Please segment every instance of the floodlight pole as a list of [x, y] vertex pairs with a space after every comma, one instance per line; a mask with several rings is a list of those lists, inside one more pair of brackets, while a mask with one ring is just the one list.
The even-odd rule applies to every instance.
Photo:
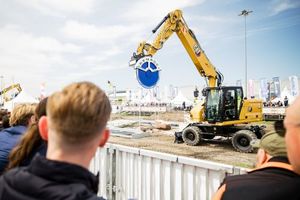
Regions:
[[247, 79], [248, 81], [247, 74], [247, 31], [246, 18], [249, 14], [253, 12], [253, 11], [242, 10], [240, 14], [238, 15], [240, 16], [244, 16], [245, 21], [244, 19], [245, 24], [244, 22], [245, 26], [244, 24], [245, 30], [245, 97], [247, 97], [247, 92], [248, 94], [247, 87]]
[[[3, 80], [4, 76], [2, 75], [0, 76], [1, 80], [1, 92], [3, 89]], [[3, 93], [1, 96], [1, 106], [3, 103]]]

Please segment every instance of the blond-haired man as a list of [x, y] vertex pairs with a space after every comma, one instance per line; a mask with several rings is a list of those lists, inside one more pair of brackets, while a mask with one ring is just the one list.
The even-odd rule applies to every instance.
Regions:
[[47, 104], [47, 116], [41, 118], [39, 122], [40, 133], [43, 139], [48, 141], [48, 146], [46, 158], [40, 156], [36, 156], [28, 167], [10, 170], [0, 178], [0, 199], [10, 200], [16, 200], [20, 199], [24, 200], [35, 199], [51, 200], [60, 199], [72, 200], [87, 199], [103, 199], [96, 196], [98, 187], [98, 178], [88, 171], [89, 164], [99, 146], [103, 146], [108, 139], [109, 135], [106, 125], [111, 113], [111, 106], [108, 98], [102, 90], [92, 83], [88, 82], [74, 83], [66, 87], [61, 91], [55, 93], [49, 97]]
[[0, 132], [0, 175], [2, 174], [6, 167], [8, 163], [8, 156], [10, 152], [16, 145], [21, 137], [26, 131], [27, 127], [34, 121], [34, 117], [33, 117], [36, 104], [18, 104], [13, 110], [10, 117], [9, 122], [11, 127], [5, 129]]
[[284, 124], [286, 128], [286, 135], [285, 137], [287, 145], [288, 157], [290, 161], [295, 172], [299, 174], [300, 176], [300, 96], [298, 96], [294, 102], [287, 108], [286, 112], [286, 116], [284, 122]]

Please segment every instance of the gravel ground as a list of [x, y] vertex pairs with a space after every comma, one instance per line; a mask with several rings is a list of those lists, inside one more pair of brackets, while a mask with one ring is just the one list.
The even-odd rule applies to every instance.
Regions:
[[[121, 137], [117, 137], [111, 136], [109, 140], [110, 143], [118, 144], [150, 150], [178, 155], [182, 156], [186, 156], [198, 159], [208, 160], [217, 162], [241, 167], [252, 168], [255, 161], [256, 153], [241, 153], [236, 151], [232, 146], [230, 141], [226, 139], [222, 138], [213, 141], [209, 140], [204, 141], [198, 146], [189, 146], [185, 144], [178, 144], [174, 143], [174, 136], [169, 134], [173, 131], [163, 131], [154, 129], [148, 138], [146, 137], [138, 139], [130, 139]], [[166, 119], [172, 121], [176, 121], [180, 122], [183, 116], [177, 113], [173, 114], [164, 114]], [[128, 117], [124, 116], [120, 117], [113, 116], [113, 119], [134, 119], [134, 117]], [[272, 123], [266, 122], [267, 129], [265, 130], [270, 131], [272, 128]], [[164, 119], [164, 117], [160, 116], [160, 119]]]

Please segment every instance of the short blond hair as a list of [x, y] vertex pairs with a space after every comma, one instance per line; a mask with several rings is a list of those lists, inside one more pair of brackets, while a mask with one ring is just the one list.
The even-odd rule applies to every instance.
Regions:
[[76, 144], [91, 140], [98, 136], [98, 134], [104, 130], [109, 119], [111, 111], [111, 107], [109, 99], [101, 89], [91, 82], [77, 82], [79, 83], [74, 83], [67, 86], [61, 91], [55, 93], [48, 98], [47, 107], [47, 113], [49, 120], [49, 128], [54, 130], [63, 141], [72, 144]]
[[34, 115], [35, 109], [37, 104], [19, 104], [15, 106], [11, 113], [9, 121], [10, 126], [15, 126], [19, 125], [28, 126], [28, 125], [30, 118]]

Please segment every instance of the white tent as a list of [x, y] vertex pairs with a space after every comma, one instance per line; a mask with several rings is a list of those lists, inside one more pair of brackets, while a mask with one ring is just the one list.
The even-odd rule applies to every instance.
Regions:
[[151, 92], [148, 92], [146, 96], [143, 96], [145, 97], [141, 99], [141, 103], [159, 103], [159, 101], [153, 96]]
[[182, 104], [184, 101], [186, 106], [190, 106], [193, 105], [193, 102], [188, 99], [183, 95], [181, 91], [179, 91], [177, 95], [171, 102], [173, 105], [178, 106], [182, 106]]
[[23, 90], [15, 97], [15, 98], [7, 102], [5, 102], [3, 108], [9, 110], [7, 111], [12, 111], [12, 109], [13, 109], [15, 105], [25, 103], [36, 103], [40, 102], [33, 97], [27, 93]]
[[164, 103], [168, 104], [172, 102], [171, 98], [170, 100], [165, 94], [162, 99], [160, 99], [161, 104], [162, 103]]

